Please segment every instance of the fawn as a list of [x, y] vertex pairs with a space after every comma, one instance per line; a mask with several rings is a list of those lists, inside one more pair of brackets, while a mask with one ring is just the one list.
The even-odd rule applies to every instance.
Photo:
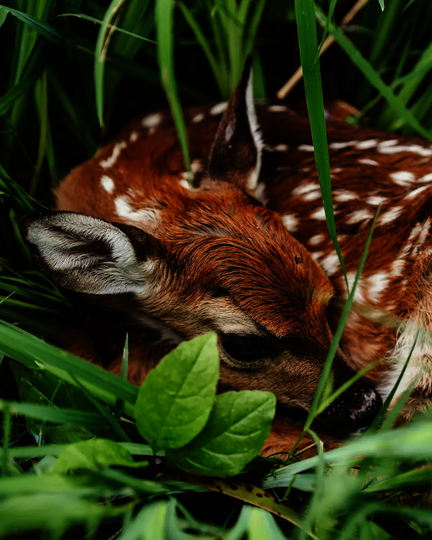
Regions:
[[[141, 329], [130, 348], [130, 380], [138, 384], [170, 348], [181, 341], [212, 330], [217, 333], [220, 358], [220, 389], [257, 389], [273, 391], [283, 412], [262, 452], [290, 449], [300, 430], [291, 417], [294, 410], [309, 410], [341, 310], [335, 299], [347, 296], [342, 270], [327, 231], [308, 121], [280, 105], [268, 106], [253, 103], [250, 69], [246, 69], [229, 103], [185, 110], [192, 160], [192, 177], [185, 172], [176, 132], [169, 114], [155, 113], [131, 124], [93, 158], [71, 172], [56, 191], [57, 211], [27, 216], [21, 228], [41, 270], [65, 291], [72, 291], [86, 310], [99, 309], [104, 342], [125, 318]], [[429, 327], [430, 193], [432, 147], [423, 140], [393, 136], [335, 121], [327, 122], [337, 232], [351, 286], [378, 204], [383, 204], [356, 297], [359, 309], [352, 311], [332, 368], [333, 387], [339, 387], [361, 368], [384, 357], [390, 360], [350, 387], [321, 416], [322, 422], [340, 438], [369, 425], [396, 380], [416, 338], [417, 342], [400, 390], [415, 386], [411, 408], [419, 408], [428, 398], [431, 388]], [[98, 351], [74, 337], [68, 348], [87, 359], [102, 362]], [[109, 368], [119, 370], [118, 357]]]

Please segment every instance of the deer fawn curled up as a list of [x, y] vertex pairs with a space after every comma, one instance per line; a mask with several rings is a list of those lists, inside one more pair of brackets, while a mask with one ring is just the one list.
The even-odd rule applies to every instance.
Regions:
[[[65, 291], [72, 291], [86, 310], [98, 310], [104, 322], [103, 341], [110, 341], [110, 331], [104, 326], [111, 319], [113, 331], [125, 318], [141, 329], [130, 348], [130, 380], [138, 384], [167, 351], [181, 341], [209, 331], [217, 332], [220, 358], [220, 389], [262, 389], [275, 393], [281, 413], [263, 452], [289, 450], [300, 432], [291, 415], [296, 410], [309, 410], [341, 310], [335, 299], [347, 296], [343, 274], [326, 226], [308, 121], [282, 106], [253, 105], [250, 72], [247, 68], [229, 103], [186, 110], [193, 178], [185, 174], [177, 134], [168, 114], [155, 113], [129, 126], [90, 160], [71, 172], [56, 191], [57, 211], [31, 215], [24, 220], [23, 231], [41, 270]], [[393, 385], [417, 337], [409, 367], [399, 388], [415, 387], [406, 417], [426, 402], [431, 391], [431, 347], [428, 331], [431, 325], [431, 252], [432, 146], [423, 140], [403, 138], [355, 127], [329, 119], [328, 134], [336, 224], [349, 282], [351, 286], [378, 206], [383, 205], [356, 295], [357, 308], [351, 314], [332, 368], [333, 387], [339, 387], [357, 371], [375, 360], [389, 360], [352, 385], [320, 416], [323, 425], [340, 438], [369, 425]], [[101, 361], [98, 351], [74, 338], [69, 348], [87, 359]], [[110, 367], [114, 372], [120, 368], [118, 357]]]

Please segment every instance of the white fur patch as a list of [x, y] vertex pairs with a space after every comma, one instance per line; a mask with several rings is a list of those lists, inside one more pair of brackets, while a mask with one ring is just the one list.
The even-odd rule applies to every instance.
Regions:
[[123, 195], [118, 197], [114, 201], [114, 203], [117, 215], [125, 220], [134, 222], [135, 223], [158, 222], [160, 217], [160, 212], [157, 210], [152, 208], [148, 208], [136, 210], [130, 205], [130, 200], [127, 195]]
[[283, 223], [286, 229], [290, 232], [295, 232], [297, 229], [298, 223], [298, 219], [293, 215], [288, 214], [281, 217]]
[[135, 131], [133, 131], [130, 135], [129, 139], [131, 142], [135, 142], [138, 138], [139, 136], [139, 132]]
[[382, 196], [371, 196], [367, 198], [366, 201], [369, 205], [377, 206], [386, 202], [387, 200], [387, 198]]
[[389, 177], [397, 184], [403, 186], [408, 186], [409, 184], [415, 180], [415, 176], [412, 172], [408, 171], [396, 171], [398, 172], [390, 173]]
[[114, 181], [109, 177], [105, 175], [103, 176], [102, 176], [100, 180], [101, 184], [105, 191], [109, 193], [110, 194], [114, 192], [115, 186]]
[[127, 147], [127, 143], [123, 141], [119, 143], [117, 143], [114, 145], [112, 153], [110, 157], [105, 160], [100, 161], [100, 165], [104, 168], [106, 169], [112, 167], [115, 163], [121, 152], [121, 150]]
[[424, 376], [430, 379], [431, 373], [430, 359], [432, 355], [432, 339], [430, 334], [413, 321], [409, 321], [400, 327], [398, 338], [390, 359], [393, 363], [393, 367], [391, 371], [388, 375], [387, 381], [381, 386], [380, 391], [385, 396], [389, 394], [397, 380], [406, 361], [413, 347], [414, 347], [408, 366], [402, 379], [397, 391], [396, 396], [398, 396], [408, 389], [416, 387]]
[[387, 272], [379, 272], [367, 278], [368, 294], [370, 298], [373, 302], [378, 302], [382, 293], [387, 287], [389, 283], [390, 277]]
[[192, 122], [194, 123], [198, 123], [202, 121], [204, 119], [204, 115], [203, 113], [199, 113], [199, 114], [192, 118]]
[[315, 246], [321, 244], [325, 239], [325, 235], [323, 234], [319, 234], [310, 238], [308, 242], [311, 245]]
[[403, 208], [401, 207], [394, 207], [394, 208], [390, 210], [384, 214], [381, 214], [379, 218], [379, 223], [380, 225], [384, 225], [389, 223], [393, 221], [401, 215]]
[[321, 220], [325, 221], [326, 220], [325, 211], [323, 207], [310, 214], [311, 219]]
[[364, 149], [369, 149], [374, 147], [377, 146], [378, 142], [378, 140], [376, 139], [369, 139], [367, 140], [361, 141], [357, 141], [355, 145], [357, 149], [363, 150]]
[[369, 159], [360, 159], [359, 158], [358, 163], [366, 165], [378, 166], [380, 164], [377, 161]]
[[163, 118], [162, 114], [157, 112], [146, 116], [147, 117], [144, 117], [141, 123], [144, 127], [149, 128], [154, 128], [158, 126], [162, 120]]
[[304, 144], [297, 147], [297, 150], [301, 151], [305, 151], [312, 152], [314, 151], [314, 147], [311, 145]]
[[351, 224], [359, 223], [359, 222], [371, 219], [373, 216], [369, 211], [363, 209], [359, 210], [358, 210], [351, 213], [346, 221], [346, 223]]
[[410, 200], [414, 199], [415, 198], [424, 191], [429, 189], [429, 186], [424, 186], [414, 190], [407, 195], [406, 194], [405, 199]]
[[309, 193], [313, 192], [320, 191], [320, 188], [318, 184], [314, 183], [305, 183], [307, 184], [302, 184], [298, 186], [292, 190], [292, 195], [295, 196], [303, 196]]
[[378, 152], [385, 154], [395, 154], [405, 152], [413, 153], [424, 157], [428, 157], [432, 156], [432, 149], [428, 148], [425, 148], [421, 146], [416, 144], [395, 146], [389, 146], [390, 141], [386, 141], [387, 144], [381, 142], [378, 146]]
[[210, 115], [215, 116], [221, 114], [226, 110], [227, 106], [227, 102], [222, 102], [213, 106], [210, 110]]
[[334, 142], [330, 144], [329, 143], [329, 148], [336, 150], [347, 148], [351, 146], [352, 146], [356, 145], [357, 141], [353, 141]]
[[340, 267], [340, 263], [338, 257], [336, 253], [331, 253], [322, 259], [321, 258], [320, 264], [326, 273], [328, 275], [332, 275], [338, 271]]
[[288, 110], [289, 109], [285, 106], [281, 105], [273, 105], [268, 107], [268, 111], [273, 112], [287, 112]]
[[425, 175], [424, 176], [419, 178], [418, 181], [419, 182], [428, 182], [432, 181], [432, 173], [429, 173]]
[[346, 202], [357, 199], [357, 195], [355, 193], [343, 190], [337, 190], [339, 191], [335, 191], [334, 200], [338, 202]]

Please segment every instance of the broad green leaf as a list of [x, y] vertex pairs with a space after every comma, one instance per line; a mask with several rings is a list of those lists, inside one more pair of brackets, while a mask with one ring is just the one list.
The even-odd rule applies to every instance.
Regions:
[[59, 455], [54, 465], [54, 472], [61, 474], [67, 474], [69, 470], [82, 469], [97, 471], [111, 466], [136, 467], [142, 467], [148, 465], [148, 462], [135, 463], [130, 452], [118, 444], [112, 441], [104, 439], [92, 439], [87, 441], [82, 441], [69, 446]]
[[222, 476], [232, 476], [241, 472], [245, 465], [259, 453], [270, 431], [271, 423], [274, 417], [276, 400], [272, 393], [258, 391], [243, 391], [239, 392], [228, 392], [217, 396], [216, 401], [208, 422], [203, 431], [186, 446], [177, 450], [170, 450], [166, 452], [167, 458], [183, 469], [196, 474]]
[[166, 538], [165, 528], [167, 505], [167, 501], [159, 501], [146, 506], [138, 513], [138, 514], [133, 521], [129, 524], [118, 538], [118, 540], [165, 540]]
[[177, 448], [183, 446], [193, 439], [203, 428], [207, 421], [213, 404], [218, 378], [219, 365], [216, 344], [216, 335], [212, 333], [200, 336], [188, 342], [183, 342], [173, 351], [164, 358], [156, 368], [152, 370], [140, 388], [135, 408], [135, 415], [137, 427], [141, 434], [155, 451], [168, 448]]

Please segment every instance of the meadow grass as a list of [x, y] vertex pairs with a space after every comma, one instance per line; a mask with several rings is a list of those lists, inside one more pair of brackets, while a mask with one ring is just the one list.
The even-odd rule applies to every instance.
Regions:
[[[186, 169], [191, 168], [181, 106], [227, 99], [234, 88], [248, 54], [253, 53], [255, 95], [270, 100], [302, 60], [304, 87], [328, 228], [343, 267], [333, 212], [321, 76], [328, 68], [340, 96], [361, 111], [352, 123], [432, 137], [432, 43], [429, 31], [432, 7], [428, 0], [386, 2], [384, 12], [377, 0], [371, 0], [348, 28], [337, 27], [347, 3], [299, 0], [283, 3], [273, 0], [230, 0], [175, 3], [171, 0], [115, 0], [111, 2], [71, 0], [60, 5], [52, 0], [12, 0], [0, 10], [0, 31], [2, 72], [0, 171], [1, 240], [0, 269], [0, 408], [2, 415], [0, 499], [0, 538], [15, 534], [27, 538], [220, 538], [229, 539], [303, 538], [332, 539], [367, 538], [431, 538], [432, 520], [427, 499], [432, 487], [431, 459], [432, 432], [428, 410], [402, 429], [392, 430], [395, 413], [337, 450], [323, 452], [317, 440], [318, 456], [308, 459], [255, 459], [237, 481], [219, 482], [219, 490], [233, 497], [222, 498], [209, 483], [192, 475], [154, 475], [164, 451], [156, 458], [135, 427], [134, 407], [139, 390], [126, 381], [127, 345], [119, 378], [39, 339], [51, 340], [77, 316], [59, 290], [36, 270], [17, 227], [21, 215], [51, 205], [50, 191], [72, 167], [90, 157], [129, 117], [169, 106], [179, 133]], [[111, 461], [100, 463], [90, 451], [92, 464], [67, 476], [55, 469], [56, 459], [74, 443], [96, 437], [120, 442]], [[306, 428], [319, 412], [332, 358], [330, 354]], [[337, 42], [319, 62], [317, 53], [323, 27]], [[277, 498], [287, 500], [280, 517], [273, 517], [274, 501], [262, 496], [261, 487]], [[151, 462], [148, 468], [137, 469], [124, 459], [130, 455]], [[406, 507], [399, 504], [405, 493], [418, 494]], [[206, 499], [218, 511], [208, 512], [199, 504]], [[292, 100], [302, 99], [304, 89], [299, 85]], [[243, 485], [243, 480], [257, 487], [252, 495]], [[348, 300], [340, 327], [341, 332], [350, 307]], [[399, 409], [409, 396], [406, 392], [399, 403]]]

